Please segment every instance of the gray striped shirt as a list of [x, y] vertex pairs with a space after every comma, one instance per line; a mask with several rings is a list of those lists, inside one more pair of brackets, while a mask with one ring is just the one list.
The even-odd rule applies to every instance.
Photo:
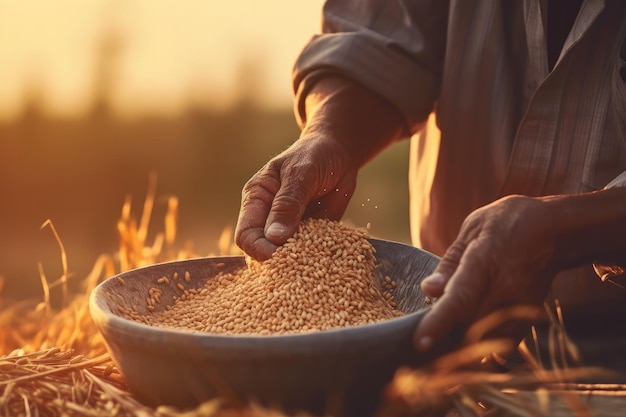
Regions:
[[546, 0], [397, 0], [330, 0], [324, 7], [323, 33], [314, 37], [302, 52], [294, 68], [297, 116], [303, 121], [303, 98], [317, 77], [329, 72], [345, 75], [374, 91], [396, 106], [404, 115], [407, 132], [413, 136], [410, 177], [412, 232], [415, 244], [441, 255], [456, 237], [463, 219], [473, 210], [505, 195], [518, 194], [533, 196], [576, 193], [600, 189], [626, 171], [626, 0], [584, 0], [553, 70], [548, 65]]

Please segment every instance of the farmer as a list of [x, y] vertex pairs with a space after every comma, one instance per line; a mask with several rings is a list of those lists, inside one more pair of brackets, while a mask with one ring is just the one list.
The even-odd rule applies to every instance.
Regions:
[[440, 298], [415, 332], [415, 346], [427, 351], [452, 329], [465, 327], [498, 308], [520, 304], [540, 306], [545, 299], [558, 299], [565, 312], [595, 311], [626, 318], [626, 291], [610, 282], [625, 272], [626, 254], [626, 0], [531, 0], [393, 1], [329, 0], [324, 8], [323, 32], [306, 45], [294, 67], [295, 112], [302, 129], [299, 139], [255, 174], [245, 186], [236, 233], [237, 244], [248, 254], [263, 261], [292, 235], [302, 217], [341, 218], [355, 189], [358, 170], [393, 142], [411, 136], [410, 188], [413, 244], [443, 257], [436, 271], [423, 281], [422, 289], [429, 295]]

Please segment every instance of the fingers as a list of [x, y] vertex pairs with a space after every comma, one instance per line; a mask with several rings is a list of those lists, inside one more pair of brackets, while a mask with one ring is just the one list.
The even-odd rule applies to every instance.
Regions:
[[242, 194], [242, 202], [235, 234], [235, 240], [242, 250], [255, 259], [262, 261], [268, 259], [279, 246], [292, 236], [303, 213], [307, 194], [302, 190], [304, 177], [295, 176], [282, 171], [283, 159], [275, 159], [270, 162], [245, 184]]
[[444, 290], [450, 278], [458, 266], [465, 250], [465, 243], [460, 240], [456, 240], [448, 249], [432, 274], [421, 281], [420, 286], [422, 291], [428, 296], [436, 298], [440, 297], [444, 292]]
[[316, 186], [317, 182], [311, 177], [311, 172], [307, 170], [296, 170], [285, 167], [282, 158], [271, 161], [245, 185], [242, 195], [242, 202], [235, 234], [235, 240], [242, 250], [252, 257], [260, 261], [268, 259], [278, 247], [294, 234], [301, 219], [307, 203], [310, 199], [311, 188]]
[[267, 240], [263, 233], [263, 229], [249, 229], [244, 231], [240, 235], [241, 237], [236, 242], [241, 249], [247, 254], [253, 258], [261, 262], [269, 259], [279, 246]]
[[310, 202], [306, 209], [303, 217], [322, 218], [337, 220], [341, 219], [356, 188], [356, 173], [352, 173], [343, 177], [335, 187], [327, 192], [319, 198]]
[[278, 178], [270, 173], [264, 173], [255, 175], [246, 185], [242, 193], [242, 202], [235, 232], [235, 240], [238, 246], [247, 254], [256, 259], [261, 261], [269, 258], [278, 246], [265, 238], [265, 220], [269, 214], [271, 205], [276, 191], [280, 186], [280, 182]]
[[423, 279], [420, 284], [421, 289], [427, 296], [431, 297], [436, 298], [440, 297], [443, 293], [446, 285], [449, 280], [449, 276], [447, 276], [439, 272], [433, 272], [431, 275]]
[[[526, 226], [525, 218], [533, 218], [536, 213], [536, 201], [528, 198], [507, 198], [475, 211], [466, 218], [456, 240], [446, 253], [433, 274], [422, 281], [421, 288], [428, 296], [439, 297], [437, 301], [418, 326], [414, 335], [414, 344], [419, 351], [426, 351], [444, 341], [448, 335], [466, 331], [470, 324], [498, 310], [497, 317], [502, 318], [502, 309], [514, 306], [540, 304], [548, 291], [551, 281], [549, 268], [550, 248], [546, 250], [541, 243], [541, 234]], [[505, 317], [506, 321], [480, 333], [479, 338], [506, 337], [517, 338], [526, 325], [514, 317]]]
[[482, 302], [484, 294], [488, 291], [487, 280], [480, 278], [485, 272], [481, 266], [474, 261], [475, 257], [467, 256], [462, 260], [448, 281], [443, 294], [421, 321], [414, 335], [414, 345], [418, 351], [426, 351], [438, 344], [448, 336], [457, 332], [471, 323], [475, 319]]
[[294, 190], [286, 190], [282, 188], [272, 202], [271, 209], [267, 217], [265, 228], [265, 237], [274, 243], [279, 245], [285, 242], [288, 237], [292, 236], [303, 213], [305, 204], [299, 192], [295, 195]]
[[299, 140], [293, 146], [271, 161], [248, 182], [244, 188], [240, 212], [235, 235], [236, 243], [249, 255], [259, 260], [268, 259], [276, 249], [287, 241], [295, 232], [306, 211], [306, 217], [317, 217], [340, 220], [356, 187], [357, 165], [349, 163], [349, 158], [334, 142], [305, 140]]

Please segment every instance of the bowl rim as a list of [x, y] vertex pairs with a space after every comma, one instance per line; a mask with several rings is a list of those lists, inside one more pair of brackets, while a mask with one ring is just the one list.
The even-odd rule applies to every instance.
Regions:
[[106, 328], [104, 333], [113, 332], [143, 339], [162, 341], [165, 337], [198, 342], [202, 341], [218, 346], [245, 348], [252, 350], [265, 349], [270, 345], [278, 347], [283, 345], [292, 347], [296, 343], [300, 344], [325, 345], [330, 341], [339, 339], [343, 341], [371, 339], [372, 332], [382, 337], [397, 334], [399, 329], [403, 329], [409, 326], [415, 327], [430, 308], [426, 306], [416, 311], [401, 316], [372, 323], [303, 333], [271, 334], [267, 335], [253, 334], [221, 334], [153, 326], [127, 319], [113, 312], [101, 295], [109, 283], [132, 272], [133, 274], [167, 265], [201, 261], [209, 258], [214, 260], [228, 258], [244, 258], [239, 255], [228, 255], [230, 256], [202, 257], [156, 263], [140, 267], [114, 275], [98, 284], [90, 293], [89, 302], [90, 315], [101, 332]]

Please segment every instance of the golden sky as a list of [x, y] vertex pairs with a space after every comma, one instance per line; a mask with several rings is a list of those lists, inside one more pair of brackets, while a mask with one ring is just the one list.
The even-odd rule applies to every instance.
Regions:
[[28, 95], [38, 91], [44, 99], [44, 110], [55, 115], [72, 116], [84, 111], [92, 99], [96, 62], [104, 33], [114, 33], [119, 46], [114, 68], [115, 80], [112, 96], [113, 108], [124, 115], [159, 114], [172, 114], [184, 108], [190, 99], [219, 106], [227, 106], [243, 88], [237, 85], [240, 64], [259, 65], [257, 78], [264, 104], [275, 106], [291, 106], [290, 76], [293, 61], [304, 44], [320, 28], [321, 0], [62, 0], [0, 0], [0, 118], [9, 118], [19, 114]]

